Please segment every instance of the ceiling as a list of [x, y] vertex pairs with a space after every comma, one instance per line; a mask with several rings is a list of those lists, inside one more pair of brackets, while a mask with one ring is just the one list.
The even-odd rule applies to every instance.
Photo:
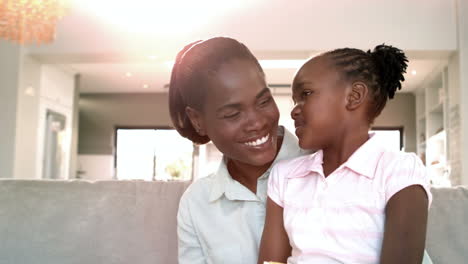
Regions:
[[[80, 73], [80, 93], [120, 93], [143, 92], [165, 92], [169, 83], [171, 66], [169, 62], [151, 62], [149, 57], [149, 62], [143, 63], [120, 63], [70, 64], [74, 71]], [[424, 79], [428, 76], [441, 64], [441, 60], [411, 60], [408, 69], [402, 91], [407, 92], [411, 92], [423, 83]], [[267, 69], [265, 71], [267, 78], [267, 82], [274, 87], [280, 85], [286, 85], [290, 84], [297, 69], [290, 68], [284, 69]], [[284, 88], [288, 93], [289, 87], [276, 88], [276, 92], [284, 92]]]
[[[443, 0], [431, 0], [422, 5], [418, 1], [396, 0], [375, 1], [371, 0], [331, 0], [326, 2], [315, 0], [297, 0], [293, 3], [277, 0], [250, 0], [224, 1], [202, 0], [196, 1], [175, 0], [171, 1], [145, 0], [126, 1], [122, 0], [74, 0], [70, 13], [58, 25], [56, 39], [51, 45], [29, 46], [26, 51], [44, 64], [54, 64], [80, 75], [80, 93], [108, 93], [165, 92], [170, 78], [171, 62], [180, 48], [192, 41], [220, 35], [231, 36], [246, 44], [260, 60], [304, 60], [322, 51], [348, 46], [366, 49], [385, 42], [406, 50], [410, 61], [403, 92], [411, 92], [421, 85], [427, 77], [445, 61], [456, 48], [455, 27], [452, 23], [452, 6]], [[274, 88], [279, 92], [286, 92], [297, 68], [266, 68], [265, 70], [268, 83], [274, 86], [285, 84], [286, 88]], [[369, 18], [376, 22], [369, 24]]]

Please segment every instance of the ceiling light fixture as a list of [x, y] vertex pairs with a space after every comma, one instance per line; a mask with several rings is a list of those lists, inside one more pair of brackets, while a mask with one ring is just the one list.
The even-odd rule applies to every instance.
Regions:
[[130, 72], [128, 72], [124, 75], [127, 77], [132, 77], [132, 73]]
[[143, 84], [143, 88], [146, 89], [150, 88], [149, 87], [149, 85], [147, 84]]
[[412, 70], [411, 73], [412, 75], [416, 75], [417, 73], [417, 71], [416, 70]]
[[31, 96], [35, 96], [35, 90], [32, 86], [28, 86], [25, 90], [25, 95]]
[[0, 3], [0, 38], [15, 42], [21, 44], [27, 44], [35, 42], [38, 44], [45, 43], [49, 43], [53, 41], [56, 34], [56, 23], [68, 12], [67, 0], [2, 0]]

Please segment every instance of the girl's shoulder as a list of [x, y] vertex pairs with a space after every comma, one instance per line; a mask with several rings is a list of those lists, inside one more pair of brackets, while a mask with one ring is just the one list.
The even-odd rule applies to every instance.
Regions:
[[426, 168], [419, 157], [414, 153], [403, 152], [385, 151], [380, 159], [374, 175], [374, 182], [380, 183], [383, 190], [385, 190], [385, 198], [387, 203], [392, 196], [407, 187], [414, 185], [418, 185], [422, 186], [426, 193], [430, 204], [432, 200], [432, 196], [430, 192], [430, 179]]
[[415, 167], [413, 166], [424, 168], [424, 164], [423, 164], [421, 159], [414, 153], [410, 152], [385, 150], [382, 153], [379, 164], [380, 166], [391, 167], [389, 166], [399, 167], [403, 167], [408, 166]]
[[398, 181], [398, 179], [419, 178], [427, 178], [427, 172], [426, 168], [419, 157], [414, 153], [390, 151], [384, 151], [382, 154], [375, 171], [376, 175], [386, 180], [384, 182], [393, 181]]

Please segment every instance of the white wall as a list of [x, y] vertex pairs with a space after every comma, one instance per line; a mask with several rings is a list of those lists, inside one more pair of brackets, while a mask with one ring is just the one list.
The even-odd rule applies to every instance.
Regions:
[[19, 81], [21, 50], [18, 46], [7, 42], [3, 40], [0, 40], [0, 178], [9, 178], [13, 177], [14, 169], [16, 120], [17, 102], [17, 89]]
[[[52, 54], [93, 54], [132, 53], [144, 56], [156, 55], [165, 59], [173, 59], [177, 50], [194, 40], [219, 35], [236, 37], [254, 51], [294, 51], [327, 50], [338, 47], [349, 46], [368, 48], [384, 42], [395, 45], [406, 50], [456, 50], [456, 34], [454, 0], [296, 0], [292, 1], [276, 0], [248, 1], [219, 1], [222, 2], [237, 2], [238, 7], [216, 14], [216, 10], [212, 10], [213, 19], [197, 28], [193, 23], [187, 22], [191, 27], [175, 35], [173, 31], [167, 29], [170, 25], [165, 25], [166, 34], [153, 27], [146, 31], [140, 32], [141, 28], [131, 31], [120, 28], [107, 21], [103, 21], [103, 17], [98, 11], [93, 14], [76, 11], [66, 16], [58, 25], [57, 40], [50, 45], [33, 46], [29, 48], [33, 53]], [[85, 57], [74, 57], [80, 60]], [[119, 20], [126, 20], [120, 16]]]
[[457, 0], [458, 8], [458, 39], [460, 79], [460, 105], [461, 127], [461, 151], [462, 161], [461, 180], [461, 184], [468, 185], [468, 1], [464, 0]]
[[78, 170], [79, 174], [78, 174], [81, 179], [90, 180], [110, 180], [114, 179], [115, 172], [114, 171], [114, 155], [78, 155]]
[[[73, 105], [74, 87], [73, 74], [66, 73], [53, 66], [43, 66], [37, 61], [26, 55], [23, 50], [23, 46], [0, 41], [0, 132], [0, 177], [7, 178], [40, 178], [42, 170], [42, 156], [44, 136], [46, 108], [65, 114], [68, 118], [67, 127], [68, 131], [67, 140], [71, 137], [71, 110]], [[66, 166], [67, 170], [70, 157], [68, 151]], [[68, 171], [63, 175], [68, 177]]]
[[45, 65], [41, 68], [40, 95], [38, 113], [38, 123], [37, 142], [36, 173], [37, 178], [42, 178], [45, 133], [46, 115], [48, 110], [54, 111], [63, 115], [66, 117], [65, 130], [65, 149], [67, 150], [65, 153], [63, 170], [61, 174], [61, 178], [69, 178], [70, 156], [73, 120], [73, 108], [75, 83], [74, 82], [74, 74], [63, 70], [51, 65]]
[[74, 84], [75, 88], [74, 90], [73, 111], [72, 130], [70, 156], [71, 154], [70, 161], [69, 174], [69, 178], [75, 178], [77, 174], [78, 170], [78, 150], [79, 116], [79, 108], [80, 88], [79, 90], [81, 77], [78, 73], [74, 79], [75, 83]]
[[[317, 0], [285, 1], [266, 1], [268, 5], [267, 9], [260, 11], [262, 19], [259, 19], [259, 11], [252, 8], [242, 14], [242, 19], [231, 19], [225, 32], [237, 32], [234, 36], [246, 41], [248, 47], [255, 50], [269, 43], [269, 50], [288, 50], [292, 49], [305, 50], [327, 50], [347, 46], [363, 48], [369, 48], [384, 42], [394, 45], [406, 50], [456, 50], [456, 35], [454, 1], [450, 0], [351, 0], [331, 0], [327, 1]], [[250, 29], [240, 32], [235, 28], [243, 28]], [[260, 38], [258, 32], [262, 32]], [[223, 34], [221, 30], [217, 32]]]
[[397, 93], [393, 99], [388, 101], [380, 116], [377, 117], [374, 123], [374, 126], [379, 127], [393, 127], [404, 126], [404, 144], [406, 152], [416, 152], [416, 119], [415, 96], [410, 93]]
[[447, 115], [446, 113], [447, 121], [447, 157], [450, 167], [450, 177], [453, 185], [461, 184], [461, 177], [463, 164], [462, 161], [462, 157], [461, 132], [462, 134], [461, 120], [462, 116], [460, 111], [461, 111], [460, 71], [460, 59], [459, 54], [457, 51], [449, 58], [447, 66], [448, 75], [448, 79], [447, 81], [448, 85], [447, 89], [448, 93], [447, 108]]
[[291, 112], [294, 106], [293, 99], [292, 101], [291, 95], [274, 95], [274, 98], [277, 105], [279, 109], [280, 115], [279, 125], [283, 125], [286, 128], [292, 133], [294, 134], [295, 132], [295, 128], [293, 119], [291, 117]]
[[37, 144], [38, 122], [39, 96], [40, 85], [41, 67], [40, 63], [28, 56], [23, 56], [22, 61], [19, 86], [17, 87], [18, 93], [16, 123], [16, 135], [14, 177], [17, 178], [36, 178], [36, 168], [37, 148], [35, 147]]

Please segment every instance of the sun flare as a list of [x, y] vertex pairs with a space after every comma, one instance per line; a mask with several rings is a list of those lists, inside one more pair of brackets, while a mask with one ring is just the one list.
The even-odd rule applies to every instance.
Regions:
[[115, 26], [122, 30], [134, 33], [159, 34], [173, 35], [195, 30], [209, 23], [213, 23], [216, 18], [227, 14], [234, 9], [247, 6], [249, 2], [244, 0], [238, 1], [194, 0], [135, 0], [131, 1], [125, 0], [75, 0], [75, 5], [79, 8], [91, 13], [103, 20], [107, 23]]

